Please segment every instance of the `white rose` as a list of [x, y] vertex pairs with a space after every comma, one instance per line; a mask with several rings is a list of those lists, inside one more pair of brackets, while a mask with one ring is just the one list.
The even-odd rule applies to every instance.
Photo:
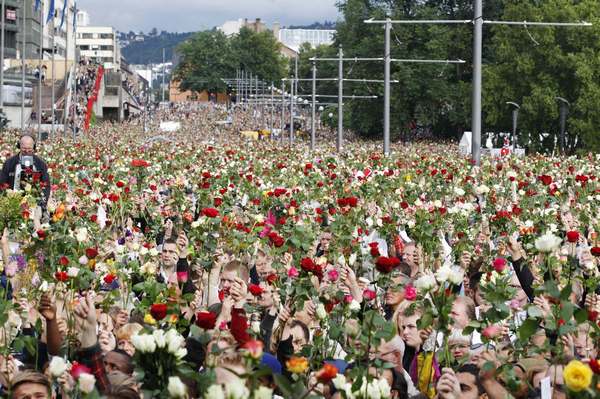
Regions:
[[38, 288], [41, 292], [48, 292], [49, 288], [49, 285], [47, 281], [45, 280], [44, 279]]
[[349, 309], [352, 311], [359, 311], [361, 308], [360, 303], [354, 299], [353, 298], [349, 305]]
[[73, 278], [77, 277], [77, 276], [79, 272], [79, 268], [75, 267], [69, 267], [67, 270], [67, 272], [68, 276]]
[[80, 390], [84, 393], [90, 393], [94, 390], [96, 381], [95, 377], [91, 374], [85, 373], [81, 373], [78, 380]]
[[158, 255], [158, 250], [154, 247], [152, 248], [151, 248], [149, 252], [150, 256], [154, 257]]
[[349, 258], [348, 263], [351, 266], [353, 266], [355, 263], [357, 259], [357, 255], [354, 253], [352, 253]]
[[179, 348], [174, 354], [174, 356], [178, 359], [183, 359], [187, 354], [188, 353], [186, 348]]
[[558, 237], [547, 231], [545, 234], [535, 240], [535, 246], [538, 251], [548, 253], [552, 252], [558, 248], [562, 244], [562, 240]]
[[181, 378], [174, 376], [176, 377], [169, 377], [167, 390], [171, 398], [185, 398], [187, 394], [187, 389], [180, 379]]
[[52, 376], [56, 378], [57, 378], [63, 375], [67, 369], [67, 365], [64, 359], [58, 356], [54, 356], [51, 361], [49, 365], [49, 371]]
[[430, 290], [436, 286], [436, 281], [433, 275], [429, 274], [427, 274], [420, 277], [420, 278], [415, 281], [415, 287], [419, 290], [426, 291]]
[[132, 250], [134, 251], [138, 251], [140, 248], [140, 244], [136, 242], [135, 241], [132, 245]]
[[334, 385], [334, 387], [338, 390], [342, 390], [344, 389], [347, 382], [346, 377], [342, 374], [337, 374], [335, 378], [332, 381]]
[[382, 398], [390, 398], [391, 396], [391, 388], [385, 378], [382, 378], [377, 381]]
[[488, 193], [491, 190], [485, 185], [481, 185], [477, 187], [476, 188], [475, 190], [476, 194], [481, 195]]
[[368, 217], [365, 221], [368, 227], [372, 227], [373, 225], [373, 219], [370, 217]]
[[156, 349], [156, 343], [152, 335], [144, 334], [137, 334], [131, 337], [131, 341], [136, 349], [143, 353], [153, 353]]
[[449, 266], [442, 266], [435, 274], [436, 280], [441, 284], [445, 283], [449, 278], [452, 271]]
[[148, 250], [146, 247], [142, 246], [139, 251], [140, 255], [144, 256], [144, 255], [148, 254], [149, 251]]
[[164, 330], [158, 329], [154, 331], [152, 335], [156, 344], [157, 348], [163, 348], [166, 346], [166, 342]]
[[381, 399], [381, 392], [378, 384], [377, 381], [373, 381], [367, 384], [367, 397], [371, 399]]
[[78, 260], [79, 264], [84, 265], [86, 265], [89, 261], [89, 259], [84, 255], [82, 255]]
[[319, 320], [323, 320], [327, 317], [327, 313], [323, 304], [321, 303], [319, 303], [316, 308], [316, 312], [315, 313], [317, 317]]
[[236, 379], [233, 381], [229, 382], [226, 386], [227, 399], [247, 399], [249, 395], [248, 389], [245, 385], [245, 380]]
[[465, 195], [465, 191], [461, 188], [459, 187], [455, 187], [454, 189], [454, 193], [458, 196], [463, 196]]
[[442, 207], [442, 202], [439, 200], [435, 200], [433, 204], [435, 206], [433, 207], [440, 208]]
[[216, 385], [211, 385], [207, 390], [205, 394], [205, 399], [225, 399], [225, 394], [221, 385], [218, 385], [214, 384]]
[[260, 386], [257, 390], [255, 390], [253, 398], [256, 399], [272, 399], [273, 395], [273, 390], [264, 386]]
[[165, 336], [169, 353], [174, 354], [182, 347], [185, 340], [175, 329], [172, 329], [167, 332]]
[[251, 324], [251, 329], [253, 333], [259, 334], [260, 332], [260, 322], [258, 321], [253, 321]]
[[192, 222], [191, 227], [194, 229], [198, 228], [200, 226], [200, 222], [197, 220], [196, 220]]
[[462, 269], [458, 268], [453, 268], [449, 276], [448, 281], [455, 285], [459, 285], [463, 282], [464, 276], [464, 272]]
[[82, 228], [77, 229], [76, 234], [76, 238], [78, 242], [82, 243], [87, 241], [88, 239], [88, 233], [86, 228], [84, 227], [80, 227]]

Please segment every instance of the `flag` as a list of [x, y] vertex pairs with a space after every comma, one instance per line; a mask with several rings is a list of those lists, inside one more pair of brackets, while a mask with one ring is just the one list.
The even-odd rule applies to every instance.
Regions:
[[68, 0], [64, 0], [64, 4], [62, 12], [61, 21], [59, 29], [62, 29], [63, 26], [65, 21], [66, 12], [68, 8]]
[[50, 4], [47, 18], [46, 23], [47, 24], [54, 18], [55, 12], [55, 0], [50, 0]]
[[38, 11], [41, 4], [41, 0], [36, 0], [35, 5], [35, 9], [36, 13]]

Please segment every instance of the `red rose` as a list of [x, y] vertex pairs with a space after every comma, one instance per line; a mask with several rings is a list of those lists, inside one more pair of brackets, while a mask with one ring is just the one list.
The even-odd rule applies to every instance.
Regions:
[[549, 186], [552, 182], [552, 177], [548, 175], [543, 175], [539, 176], [539, 179], [544, 185]]
[[63, 271], [57, 271], [55, 274], [55, 279], [60, 282], [64, 282], [68, 281], [68, 277], [69, 279], [67, 272]]
[[322, 383], [328, 383], [337, 376], [338, 372], [338, 371], [337, 367], [331, 364], [325, 363], [327, 364], [324, 364], [323, 368], [316, 373], [317, 380]]
[[217, 207], [219, 206], [223, 203], [223, 199], [218, 197], [215, 197], [213, 203], [215, 204], [213, 205]]
[[507, 264], [506, 260], [503, 258], [499, 257], [495, 259], [494, 260], [492, 265], [495, 271], [499, 273], [503, 272], [506, 268], [506, 264]]
[[591, 253], [593, 256], [600, 257], [600, 247], [592, 247], [591, 249]]
[[46, 236], [46, 232], [42, 229], [38, 229], [36, 233], [37, 233], [38, 239], [43, 240], [44, 240]]
[[579, 232], [575, 231], [570, 231], [566, 233], [567, 240], [571, 243], [577, 243], [579, 239]]
[[135, 159], [131, 161], [131, 166], [134, 167], [147, 167], [151, 165], [147, 162], [147, 161], [139, 159]]
[[276, 274], [274, 272], [266, 277], [266, 281], [270, 284], [274, 284], [277, 280], [278, 278]]
[[595, 311], [592, 311], [588, 310], [587, 312], [588, 316], [588, 320], [594, 322], [596, 321], [599, 315], [599, 312]]
[[313, 260], [309, 258], [303, 258], [301, 261], [300, 265], [302, 269], [309, 272], [313, 270], [316, 265], [315, 264]]
[[349, 205], [348, 200], [347, 198], [339, 198], [337, 201], [337, 202], [340, 207], [344, 207]]
[[208, 311], [201, 311], [196, 314], [196, 320], [195, 322], [197, 326], [203, 329], [208, 330], [214, 329], [216, 324], [217, 316], [215, 313]]
[[248, 287], [249, 292], [254, 296], [256, 297], [261, 295], [264, 291], [259, 285], [254, 284], [250, 284]]
[[82, 373], [90, 374], [92, 373], [91, 369], [84, 365], [77, 362], [73, 362], [70, 372], [71, 376], [75, 379], [78, 379]]
[[167, 305], [162, 303], [158, 303], [151, 305], [150, 312], [153, 318], [157, 320], [161, 320], [165, 318], [167, 314]]
[[402, 201], [400, 205], [402, 209], [407, 209], [409, 206], [408, 202], [404, 201]]
[[88, 259], [94, 259], [97, 255], [98, 257], [98, 251], [94, 248], [87, 248], [85, 252]]
[[125, 186], [125, 183], [122, 181], [117, 181], [116, 186], [119, 188], [121, 188]]
[[349, 207], [356, 207], [358, 203], [358, 198], [356, 197], [350, 197], [347, 199]]
[[69, 264], [69, 260], [66, 256], [62, 256], [59, 260], [59, 264], [63, 266], [67, 266]]
[[592, 370], [595, 374], [600, 374], [600, 361], [599, 363], [597, 359], [591, 358], [593, 359], [590, 359], [589, 365]]
[[202, 215], [212, 218], [218, 217], [217, 216], [219, 215], [219, 211], [217, 209], [213, 208], [205, 208], [201, 210]]
[[365, 289], [363, 292], [363, 298], [364, 298], [370, 301], [370, 300], [374, 300], [376, 297], [376, 292], [372, 290], [368, 289]]
[[407, 285], [405, 288], [404, 293], [404, 299], [408, 300], [409, 301], [414, 301], [417, 297], [417, 291], [415, 287], [411, 285]]
[[400, 265], [400, 261], [398, 258], [394, 257], [388, 257], [382, 256], [377, 259], [376, 264], [376, 269], [381, 273], [387, 274], [391, 272], [394, 268], [399, 266]]
[[117, 277], [113, 274], [107, 274], [103, 279], [103, 281], [107, 284], [112, 284], [112, 283], [116, 278]]

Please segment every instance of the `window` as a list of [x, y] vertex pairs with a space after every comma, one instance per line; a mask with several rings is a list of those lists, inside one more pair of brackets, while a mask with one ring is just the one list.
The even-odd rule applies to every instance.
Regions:
[[86, 39], [92, 39], [94, 38], [92, 33], [82, 33], [81, 36], [81, 38]]

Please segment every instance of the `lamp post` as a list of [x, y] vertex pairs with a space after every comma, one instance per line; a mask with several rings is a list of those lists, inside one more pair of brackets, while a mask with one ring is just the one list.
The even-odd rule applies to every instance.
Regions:
[[560, 141], [559, 141], [561, 153], [565, 154], [566, 150], [566, 142], [565, 138], [566, 126], [566, 120], [568, 112], [570, 105], [569, 101], [564, 98], [560, 97], [556, 97], [556, 100], [560, 102]]
[[516, 148], [517, 138], [516, 134], [517, 130], [518, 116], [520, 108], [520, 107], [517, 103], [513, 102], [506, 102], [506, 104], [511, 106], [513, 107], [512, 112], [512, 135], [511, 142], [514, 143], [514, 148]]

